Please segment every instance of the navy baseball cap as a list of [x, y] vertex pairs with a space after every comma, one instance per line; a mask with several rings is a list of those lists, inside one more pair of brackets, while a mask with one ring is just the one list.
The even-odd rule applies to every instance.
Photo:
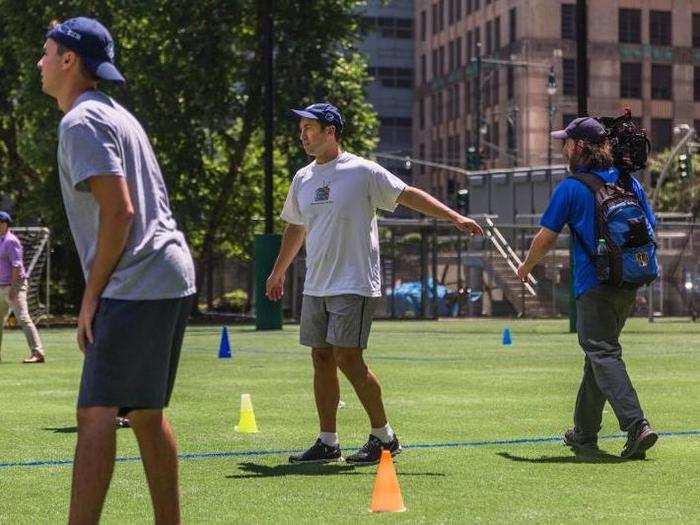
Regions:
[[0, 211], [0, 222], [10, 224], [12, 221], [11, 217], [8, 213], [4, 211]]
[[115, 50], [114, 40], [108, 30], [97, 20], [84, 17], [76, 17], [57, 24], [47, 32], [46, 38], [50, 38], [70, 49], [82, 57], [88, 69], [101, 79], [113, 82], [119, 85], [124, 84], [125, 80], [114, 64]]
[[568, 126], [563, 130], [553, 131], [551, 134], [552, 138], [564, 140], [568, 138], [576, 140], [584, 140], [595, 143], [603, 142], [607, 134], [605, 127], [596, 119], [592, 117], [579, 117], [570, 122]]
[[301, 110], [293, 109], [291, 110], [295, 115], [301, 118], [307, 118], [317, 120], [326, 124], [334, 125], [339, 134], [342, 131], [344, 124], [342, 116], [338, 108], [329, 103], [315, 103]]

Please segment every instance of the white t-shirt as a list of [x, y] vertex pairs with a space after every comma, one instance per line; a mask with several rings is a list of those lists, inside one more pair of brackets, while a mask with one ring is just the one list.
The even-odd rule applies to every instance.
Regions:
[[314, 296], [327, 296], [345, 294], [356, 294], [371, 297], [381, 297], [381, 279], [376, 208], [392, 211], [396, 208], [397, 199], [406, 186], [404, 182], [376, 163], [344, 151], [334, 160], [318, 166], [315, 161], [299, 170], [292, 181], [281, 216], [288, 223], [306, 226], [306, 274], [304, 294]]

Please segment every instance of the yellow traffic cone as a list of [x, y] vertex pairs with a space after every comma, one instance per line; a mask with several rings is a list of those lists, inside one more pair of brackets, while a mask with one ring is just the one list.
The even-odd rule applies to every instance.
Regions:
[[235, 431], [242, 433], [257, 433], [258, 429], [255, 418], [250, 394], [241, 394], [241, 402], [240, 415], [238, 425], [235, 426]]
[[400, 489], [395, 469], [390, 451], [385, 449], [382, 452], [376, 476], [370, 507], [370, 512], [402, 512], [406, 511]]

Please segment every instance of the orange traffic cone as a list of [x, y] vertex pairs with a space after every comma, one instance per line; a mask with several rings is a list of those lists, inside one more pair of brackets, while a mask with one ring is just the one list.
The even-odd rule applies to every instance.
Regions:
[[405, 512], [405, 508], [391, 454], [390, 450], [383, 450], [381, 455], [374, 486], [370, 508], [370, 512]]

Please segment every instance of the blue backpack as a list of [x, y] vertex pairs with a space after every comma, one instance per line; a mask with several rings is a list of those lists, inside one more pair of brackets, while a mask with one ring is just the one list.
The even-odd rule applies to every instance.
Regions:
[[[598, 247], [595, 253], [589, 253], [586, 246], [579, 237], [580, 244], [587, 252], [596, 269], [599, 282], [621, 288], [635, 289], [653, 282], [658, 276], [657, 246], [653, 229], [635, 193], [617, 184], [604, 182], [600, 177], [592, 173], [578, 172], [570, 177], [584, 184], [594, 194], [596, 214], [596, 233], [595, 237]], [[572, 228], [573, 235], [578, 237]]]

